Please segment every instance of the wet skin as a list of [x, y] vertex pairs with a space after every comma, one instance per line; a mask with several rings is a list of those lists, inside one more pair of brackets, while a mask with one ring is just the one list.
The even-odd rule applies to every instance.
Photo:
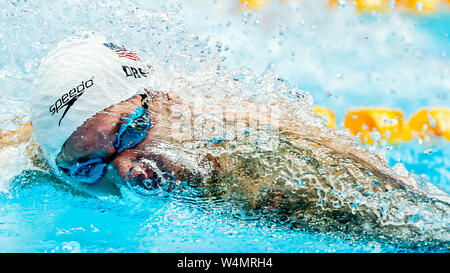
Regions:
[[[68, 168], [78, 162], [100, 157], [109, 159], [109, 164], [103, 177], [94, 184], [82, 185], [85, 190], [104, 191], [104, 187], [114, 188], [118, 185], [130, 182], [141, 184], [150, 189], [158, 186], [158, 178], [153, 167], [149, 165], [148, 161], [154, 163], [163, 175], [173, 176], [178, 180], [185, 180], [188, 175], [188, 171], [161, 154], [152, 153], [149, 149], [154, 148], [163, 143], [172, 143], [192, 140], [188, 130], [183, 132], [175, 128], [181, 128], [180, 123], [189, 124], [189, 108], [177, 97], [170, 93], [157, 92], [148, 103], [152, 125], [148, 130], [148, 135], [143, 141], [133, 148], [125, 150], [119, 153], [114, 146], [117, 138], [117, 133], [124, 118], [133, 113], [137, 107], [142, 107], [142, 99], [140, 95], [136, 95], [121, 103], [112, 106], [98, 113], [88, 120], [73, 133], [66, 142], [57, 158], [58, 165], [64, 168]], [[322, 131], [312, 126], [304, 125], [300, 127], [289, 120], [280, 120], [277, 127], [286, 132], [311, 141], [321, 143], [331, 149], [340, 153], [344, 157], [350, 157], [379, 175], [385, 181], [397, 187], [401, 185], [398, 180], [390, 175], [381, 159], [369, 152], [352, 145], [329, 139], [326, 131]], [[247, 122], [251, 119], [255, 119], [261, 122], [268, 123], [272, 122], [263, 116], [259, 117], [246, 115], [241, 116], [242, 109], [227, 108], [226, 120], [243, 120]], [[250, 109], [249, 113], [257, 113], [257, 109]], [[182, 118], [177, 118], [181, 114]], [[264, 110], [263, 113], [269, 112]]]
[[[394, 174], [380, 157], [357, 145], [352, 144], [343, 136], [336, 138], [326, 129], [307, 124], [297, 124], [291, 119], [270, 119], [264, 114], [271, 111], [264, 109], [259, 111], [263, 114], [258, 116], [258, 109], [249, 104], [247, 110], [239, 106], [227, 108], [228, 112], [224, 114], [224, 120], [229, 121], [239, 120], [251, 123], [260, 122], [267, 124], [276, 122], [278, 130], [283, 131], [284, 141], [274, 156], [263, 151], [236, 150], [233, 152], [207, 154], [204, 159], [213, 166], [214, 172], [206, 179], [197, 181], [207, 197], [221, 195], [228, 201], [239, 202], [238, 206], [247, 210], [262, 209], [268, 217], [289, 216], [294, 226], [316, 229], [338, 229], [348, 233], [367, 234], [366, 226], [372, 236], [382, 235], [403, 238], [407, 233], [407, 238], [413, 238], [405, 219], [394, 220], [398, 225], [379, 225], [380, 213], [379, 205], [368, 205], [360, 206], [355, 214], [352, 208], [355, 200], [369, 192], [381, 201], [394, 200], [389, 204], [393, 208], [408, 201], [410, 206], [415, 206], [430, 198], [415, 191], [411, 196], [405, 183], [414, 178]], [[124, 118], [133, 113], [137, 107], [142, 107], [142, 98], [138, 95], [98, 113], [77, 129], [65, 143], [57, 159], [59, 166], [68, 168], [78, 162], [99, 157], [109, 158], [110, 162], [103, 177], [94, 184], [73, 183], [73, 186], [82, 188], [83, 192], [96, 196], [114, 194], [120, 195], [117, 185], [129, 183], [151, 189], [158, 187], [160, 179], [154, 167], [157, 167], [159, 175], [173, 176], [180, 182], [190, 175], [188, 169], [180, 165], [161, 153], [152, 152], [151, 148], [171, 149], [164, 144], [174, 144], [192, 140], [188, 130], [179, 130], [181, 122], [188, 125], [193, 120], [189, 113], [189, 108], [177, 97], [169, 93], [158, 92], [148, 103], [152, 124], [145, 139], [135, 147], [118, 153], [114, 145], [117, 139], [117, 133]], [[292, 169], [296, 173], [301, 173], [306, 186], [293, 186], [285, 181], [279, 174], [284, 171]], [[345, 197], [328, 195], [329, 202], [318, 202], [325, 190], [336, 189], [345, 194], [352, 193]], [[286, 159], [284, 165], [272, 160], [279, 155]], [[389, 217], [397, 219], [395, 208]], [[417, 233], [416, 240], [423, 239], [422, 233]], [[336, 200], [343, 204], [335, 207]], [[275, 166], [267, 163], [276, 162]], [[256, 157], [261, 160], [252, 160]]]

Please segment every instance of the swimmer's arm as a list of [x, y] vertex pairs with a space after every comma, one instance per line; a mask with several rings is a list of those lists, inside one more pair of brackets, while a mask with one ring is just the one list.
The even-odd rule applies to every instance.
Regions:
[[[235, 121], [245, 123], [248, 127], [258, 126], [262, 126], [266, 124], [270, 124], [272, 128], [285, 133], [290, 137], [297, 138], [304, 138], [314, 142], [322, 144], [335, 151], [345, 156], [353, 158], [366, 167], [384, 177], [385, 182], [390, 180], [391, 184], [401, 188], [403, 183], [398, 182], [404, 178], [399, 177], [393, 173], [381, 157], [369, 151], [360, 145], [357, 145], [352, 137], [342, 134], [336, 134], [335, 130], [330, 128], [317, 126], [313, 123], [301, 122], [298, 117], [288, 117], [277, 112], [279, 108], [288, 109], [292, 107], [283, 101], [278, 101], [275, 106], [258, 105], [254, 103], [249, 103], [246, 109], [235, 107], [227, 107], [224, 117], [227, 121]], [[295, 115], [296, 110], [292, 109], [291, 113]]]
[[8, 147], [16, 147], [24, 143], [28, 143], [26, 146], [26, 153], [28, 157], [32, 160], [34, 166], [43, 169], [49, 169], [46, 160], [41, 156], [40, 147], [36, 142], [32, 141], [32, 132], [33, 130], [31, 122], [21, 124], [23, 123], [19, 123], [19, 128], [14, 131], [0, 131], [0, 149]]
[[19, 127], [17, 130], [13, 131], [0, 131], [0, 148], [3, 148], [7, 146], [16, 146], [20, 144], [25, 142], [30, 141], [30, 140], [32, 136], [32, 126], [31, 122], [30, 122], [23, 124], [19, 123]]

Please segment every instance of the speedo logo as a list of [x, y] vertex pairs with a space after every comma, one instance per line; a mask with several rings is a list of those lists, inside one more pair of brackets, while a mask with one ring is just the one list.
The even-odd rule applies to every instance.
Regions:
[[81, 84], [74, 88], [73, 88], [68, 92], [64, 94], [58, 99], [50, 106], [49, 110], [52, 116], [56, 113], [59, 113], [64, 107], [65, 109], [59, 121], [58, 125], [60, 126], [62, 120], [65, 116], [68, 111], [82, 94], [89, 88], [94, 84], [92, 79], [89, 80], [85, 82], [83, 81], [82, 80]]

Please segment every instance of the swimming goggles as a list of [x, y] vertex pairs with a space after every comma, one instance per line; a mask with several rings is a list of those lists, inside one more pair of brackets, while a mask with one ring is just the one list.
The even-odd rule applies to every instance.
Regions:
[[148, 134], [147, 130], [152, 126], [150, 115], [150, 111], [148, 109], [148, 96], [145, 94], [140, 94], [142, 98], [142, 107], [137, 107], [131, 115], [123, 119], [124, 122], [121, 125], [117, 133], [117, 138], [114, 146], [117, 150], [112, 156], [105, 158], [100, 157], [81, 161], [78, 162], [68, 168], [58, 167], [65, 174], [83, 183], [92, 184], [98, 181], [106, 173], [106, 168], [116, 154], [128, 149], [133, 148], [146, 138]]

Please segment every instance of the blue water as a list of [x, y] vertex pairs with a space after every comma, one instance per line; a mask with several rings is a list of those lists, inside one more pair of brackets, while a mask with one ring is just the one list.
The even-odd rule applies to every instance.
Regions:
[[[3, 252], [331, 252], [378, 252], [409, 251], [406, 249], [374, 241], [355, 240], [338, 233], [321, 234], [295, 231], [282, 226], [268, 223], [261, 220], [252, 220], [236, 215], [232, 215], [226, 207], [206, 201], [187, 202], [175, 196], [159, 196], [143, 198], [138, 196], [133, 192], [126, 193], [122, 199], [112, 197], [105, 200], [75, 196], [62, 186], [58, 187], [56, 182], [40, 178], [39, 180], [13, 190], [10, 196], [1, 198], [0, 221], [0, 241]], [[32, 174], [31, 180], [36, 180], [36, 174]], [[19, 177], [22, 183], [25, 178]]]
[[[11, 128], [9, 121], [14, 114], [27, 121], [27, 115], [23, 113], [39, 61], [56, 43], [80, 29], [99, 31], [110, 38], [126, 40], [129, 44], [139, 46], [149, 28], [142, 28], [129, 20], [129, 12], [137, 7], [150, 10], [178, 12], [176, 16], [189, 32], [203, 40], [219, 55], [230, 70], [237, 71], [243, 66], [250, 68], [257, 74], [262, 73], [270, 63], [275, 64], [281, 76], [291, 84], [311, 92], [315, 103], [334, 109], [340, 124], [346, 109], [356, 106], [384, 106], [402, 109], [407, 117], [423, 106], [450, 106], [448, 75], [450, 47], [448, 35], [450, 16], [444, 12], [431, 17], [372, 15], [356, 16], [346, 9], [329, 16], [324, 10], [306, 12], [304, 7], [296, 8], [272, 6], [269, 10], [245, 13], [224, 1], [191, 1], [178, 5], [172, 1], [116, 1], [101, 6], [104, 10], [92, 8], [86, 1], [75, 1], [69, 9], [68, 2], [61, 1], [51, 6], [43, 1], [30, 4], [25, 1], [4, 1], [0, 6], [4, 16], [0, 22], [0, 50], [3, 57], [0, 61], [0, 85], [4, 96], [0, 99], [2, 124], [0, 128]], [[371, 252], [442, 251], [442, 248], [407, 248], [378, 240], [353, 239], [338, 233], [314, 233], [292, 230], [282, 225], [236, 215], [234, 210], [223, 204], [195, 197], [195, 192], [181, 196], [156, 193], [152, 196], [141, 196], [127, 189], [122, 190], [122, 198], [111, 196], [99, 199], [83, 196], [40, 170], [33, 170], [25, 158], [15, 155], [23, 153], [23, 146], [17, 151], [2, 154], [9, 159], [2, 163], [0, 190], [0, 252]], [[450, 193], [450, 143], [442, 140], [429, 145], [415, 141], [390, 148], [385, 155], [390, 166], [402, 161], [408, 170], [423, 176], [445, 191]], [[285, 12], [296, 15], [295, 20], [286, 20]]]

